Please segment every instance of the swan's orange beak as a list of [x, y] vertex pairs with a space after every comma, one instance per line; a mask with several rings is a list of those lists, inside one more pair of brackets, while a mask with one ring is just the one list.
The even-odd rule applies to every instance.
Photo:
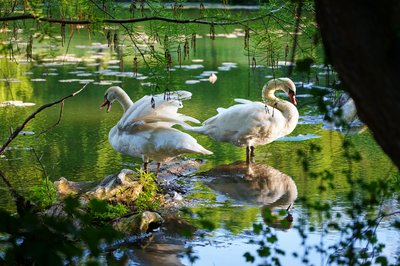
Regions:
[[292, 104], [297, 105], [297, 103], [294, 91], [290, 90], [288, 94], [289, 97]]
[[101, 109], [105, 106], [107, 105], [107, 112], [109, 112], [111, 108], [111, 104], [112, 105], [110, 101], [108, 100], [106, 96], [104, 98], [104, 102], [100, 105], [100, 109]]

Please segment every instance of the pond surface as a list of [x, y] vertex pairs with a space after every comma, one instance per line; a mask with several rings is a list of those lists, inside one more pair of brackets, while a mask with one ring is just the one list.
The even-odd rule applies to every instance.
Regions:
[[[390, 177], [396, 173], [396, 169], [374, 140], [369, 130], [359, 126], [354, 134], [344, 134], [337, 130], [328, 129], [317, 106], [317, 99], [310, 94], [310, 86], [301, 86], [307, 79], [298, 73], [293, 78], [298, 88], [298, 105], [300, 120], [295, 130], [287, 137], [256, 149], [255, 161], [249, 168], [245, 164], [245, 150], [228, 144], [216, 142], [205, 136], [192, 134], [200, 144], [215, 154], [208, 156], [186, 156], [206, 160], [201, 169], [185, 181], [191, 188], [189, 193], [183, 196], [192, 198], [194, 203], [190, 208], [194, 215], [181, 214], [198, 229], [193, 238], [186, 239], [166, 229], [154, 234], [153, 239], [141, 245], [118, 250], [104, 260], [115, 260], [125, 265], [154, 265], [162, 261], [167, 265], [191, 265], [189, 258], [184, 255], [187, 247], [191, 247], [198, 258], [193, 265], [242, 265], [246, 263], [243, 253], [249, 252], [255, 255], [259, 245], [250, 242], [261, 238], [253, 233], [253, 223], [260, 223], [274, 231], [278, 236], [277, 246], [288, 254], [280, 259], [283, 265], [294, 265], [300, 262], [304, 249], [297, 228], [303, 218], [316, 229], [307, 239], [309, 245], [319, 245], [322, 235], [326, 246], [340, 239], [340, 234], [331, 233], [323, 236], [324, 219], [296, 200], [305, 197], [331, 203], [334, 207], [332, 212], [343, 213], [350, 204], [345, 193], [351, 188], [346, 181], [345, 171], [351, 170], [352, 176], [372, 180], [385, 176]], [[82, 32], [72, 40], [67, 53], [65, 47], [55, 48], [45, 41], [39, 47], [43, 53], [53, 50], [59, 55], [56, 59], [47, 57], [39, 63], [26, 62], [23, 57], [11, 59], [4, 56], [0, 58], [0, 102], [11, 101], [21, 101], [26, 104], [14, 103], [9, 106], [0, 107], [0, 141], [5, 142], [11, 128], [15, 128], [40, 105], [54, 101], [79, 89], [86, 83], [90, 83], [80, 94], [65, 101], [62, 119], [59, 125], [52, 127], [60, 117], [60, 105], [53, 107], [37, 115], [24, 130], [25, 134], [18, 137], [0, 160], [1, 169], [11, 181], [12, 185], [23, 195], [29, 195], [30, 187], [39, 184], [45, 172], [53, 181], [63, 177], [73, 181], [99, 180], [124, 168], [139, 168], [142, 160], [123, 156], [112, 149], [108, 142], [108, 132], [123, 113], [119, 105], [114, 105], [110, 114], [99, 109], [105, 90], [112, 85], [118, 85], [125, 89], [134, 101], [147, 94], [156, 92], [145, 72], [134, 75], [132, 58], [122, 66], [115, 51], [107, 46], [107, 40], [98, 36], [90, 39]], [[227, 107], [233, 104], [235, 97], [261, 101], [261, 88], [272, 76], [281, 77], [287, 75], [287, 67], [284, 62], [273, 69], [260, 63], [256, 69], [250, 69], [249, 60], [243, 49], [243, 30], [233, 28], [212, 40], [204, 34], [198, 36], [196, 51], [180, 65], [175, 61], [170, 76], [170, 90], [181, 89], [192, 92], [192, 99], [183, 102], [182, 113], [195, 117], [201, 121], [215, 114], [218, 107]], [[383, 253], [393, 260], [397, 260], [400, 252], [400, 232], [390, 227], [393, 220], [389, 218], [384, 220], [378, 230], [379, 241], [387, 244]], [[318, 188], [319, 183], [305, 172], [298, 150], [307, 153], [308, 168], [313, 172], [328, 170], [334, 174], [335, 189], [329, 189], [322, 194]], [[265, 208], [274, 210], [291, 208], [287, 224], [264, 222], [262, 214]], [[344, 139], [350, 139], [363, 159], [350, 164], [344, 156], [342, 145]], [[12, 199], [4, 184], [0, 182], [0, 207], [14, 211]], [[327, 69], [316, 64], [312, 69], [312, 76], [319, 76], [318, 86], [325, 90]], [[393, 195], [383, 207], [393, 211], [400, 209], [400, 205]], [[309, 253], [312, 264], [323, 264], [328, 259], [314, 252]], [[212, 222], [214, 230], [210, 231], [200, 223], [204, 217]], [[207, 80], [211, 73], [216, 73], [218, 80], [213, 84]], [[315, 145], [322, 147], [318, 153], [311, 150]], [[298, 252], [300, 258], [292, 257], [292, 252]], [[255, 261], [259, 264], [264, 262], [258, 257]]]

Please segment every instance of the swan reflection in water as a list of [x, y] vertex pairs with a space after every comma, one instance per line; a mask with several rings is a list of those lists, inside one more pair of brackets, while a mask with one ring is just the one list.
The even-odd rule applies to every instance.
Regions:
[[[272, 227], [280, 229], [290, 229], [293, 219], [292, 215], [290, 211], [298, 194], [296, 185], [291, 177], [268, 165], [257, 163], [248, 164], [243, 161], [239, 161], [232, 164], [219, 166], [202, 174], [208, 177], [213, 177], [212, 181], [206, 182], [207, 186], [231, 199], [242, 203], [261, 204], [262, 206], [261, 210], [265, 223]], [[285, 215], [281, 215], [283, 212]]]

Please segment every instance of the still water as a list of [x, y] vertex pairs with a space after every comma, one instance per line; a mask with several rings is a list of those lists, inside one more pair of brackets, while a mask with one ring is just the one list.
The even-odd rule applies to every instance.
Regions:
[[[351, 170], [353, 176], [371, 180], [385, 176], [389, 178], [396, 173], [395, 168], [373, 139], [368, 129], [357, 128], [356, 133], [348, 134], [328, 128], [317, 106], [317, 100], [310, 93], [310, 86], [302, 86], [308, 82], [303, 74], [295, 73], [293, 79], [298, 87], [298, 107], [300, 114], [299, 124], [290, 136], [256, 149], [255, 161], [250, 168], [244, 166], [245, 150], [228, 144], [216, 142], [205, 136], [191, 134], [207, 149], [213, 151], [214, 155], [201, 157], [205, 162], [198, 172], [186, 178], [186, 185], [191, 188], [187, 196], [193, 198], [194, 202], [190, 209], [195, 215], [184, 217], [197, 228], [194, 238], [187, 239], [176, 234], [171, 230], [162, 230], [154, 234], [154, 239], [142, 245], [117, 250], [103, 260], [118, 261], [122, 264], [136, 265], [191, 265], [190, 259], [185, 254], [186, 248], [191, 247], [197, 259], [193, 265], [246, 265], [243, 254], [249, 252], [255, 255], [258, 245], [250, 242], [261, 238], [253, 233], [253, 223], [262, 223], [277, 234], [279, 240], [276, 245], [287, 253], [280, 261], [285, 265], [294, 265], [300, 262], [304, 247], [296, 227], [301, 219], [307, 220], [308, 225], [317, 229], [308, 236], [307, 245], [316, 245], [320, 243], [323, 229], [326, 225], [323, 218], [312, 212], [295, 200], [304, 197], [329, 202], [334, 206], [332, 212], [342, 213], [350, 204], [345, 195], [350, 188], [346, 181], [345, 171]], [[122, 63], [113, 49], [107, 46], [107, 41], [100, 36], [90, 39], [82, 32], [76, 35], [68, 48], [54, 46], [49, 41], [38, 44], [38, 52], [56, 53], [57, 57], [45, 57], [39, 62], [27, 62], [22, 57], [10, 58], [4, 55], [0, 59], [0, 102], [18, 100], [36, 105], [21, 107], [9, 106], [0, 108], [0, 140], [4, 142], [11, 128], [15, 128], [40, 105], [54, 101], [81, 88], [83, 84], [90, 83], [80, 94], [65, 101], [61, 122], [53, 128], [60, 116], [60, 105], [55, 106], [37, 115], [24, 130], [25, 134], [18, 137], [0, 160], [1, 168], [16, 189], [23, 195], [29, 195], [30, 186], [39, 184], [45, 173], [54, 181], [64, 177], [71, 181], [99, 180], [124, 168], [140, 168], [141, 160], [123, 156], [114, 151], [108, 143], [108, 132], [121, 116], [123, 110], [116, 103], [110, 113], [99, 109], [105, 90], [112, 85], [118, 85], [125, 89], [134, 101], [147, 94], [156, 93], [154, 85], [145, 72], [133, 73], [132, 61]], [[254, 70], [249, 67], [249, 60], [243, 49], [243, 30], [232, 28], [212, 40], [205, 34], [199, 34], [196, 50], [180, 64], [175, 61], [170, 72], [168, 90], [182, 89], [192, 92], [192, 99], [185, 101], [181, 112], [203, 121], [216, 113], [216, 108], [233, 105], [235, 97], [261, 101], [261, 87], [273, 76], [286, 76], [287, 67], [283, 61], [273, 69], [260, 63]], [[388, 217], [378, 229], [379, 241], [386, 243], [385, 255], [394, 261], [398, 258], [400, 250], [400, 232], [390, 227], [392, 220]], [[317, 172], [328, 170], [334, 174], [335, 189], [329, 189], [321, 194], [318, 188], [319, 182], [310, 178], [304, 170], [298, 151], [305, 151], [310, 171]], [[264, 208], [285, 209], [291, 206], [290, 221], [286, 226], [264, 222], [261, 214]], [[342, 143], [345, 138], [351, 140], [362, 159], [350, 165], [343, 155]], [[313, 65], [312, 72], [313, 81], [324, 90], [327, 80], [327, 69], [319, 65]], [[15, 208], [6, 186], [1, 182], [0, 207], [11, 210]], [[327, 259], [312, 250], [309, 255], [312, 263], [317, 265], [325, 263]], [[331, 233], [323, 236], [326, 246], [340, 239], [340, 234]], [[399, 210], [400, 203], [392, 198], [383, 206], [392, 211]], [[212, 222], [215, 229], [211, 231], [204, 229], [199, 221], [205, 217]], [[218, 80], [214, 85], [207, 81], [210, 73], [216, 73]], [[312, 153], [312, 147], [316, 145], [322, 147], [318, 153]], [[256, 256], [256, 264], [265, 262]], [[291, 255], [296, 251], [300, 258]], [[335, 79], [335, 75], [331, 73], [330, 80]]]

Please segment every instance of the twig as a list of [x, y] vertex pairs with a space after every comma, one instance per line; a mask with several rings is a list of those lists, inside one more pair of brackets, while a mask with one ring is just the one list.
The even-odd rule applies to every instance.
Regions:
[[18, 136], [19, 132], [21, 132], [31, 119], [32, 120], [39, 113], [45, 109], [46, 109], [54, 105], [58, 104], [71, 97], [73, 97], [82, 91], [89, 83], [86, 83], [82, 88], [77, 91], [58, 100], [51, 103], [45, 104], [41, 106], [27, 118], [26, 118], [24, 122], [11, 133], [7, 140], [2, 146], [0, 149], [0, 154], [2, 154], [12, 141]]
[[63, 114], [64, 106], [64, 101], [62, 101], [60, 107], [60, 111], [58, 121], [50, 127], [40, 132], [38, 135], [39, 136], [45, 133], [46, 133], [60, 124]]

